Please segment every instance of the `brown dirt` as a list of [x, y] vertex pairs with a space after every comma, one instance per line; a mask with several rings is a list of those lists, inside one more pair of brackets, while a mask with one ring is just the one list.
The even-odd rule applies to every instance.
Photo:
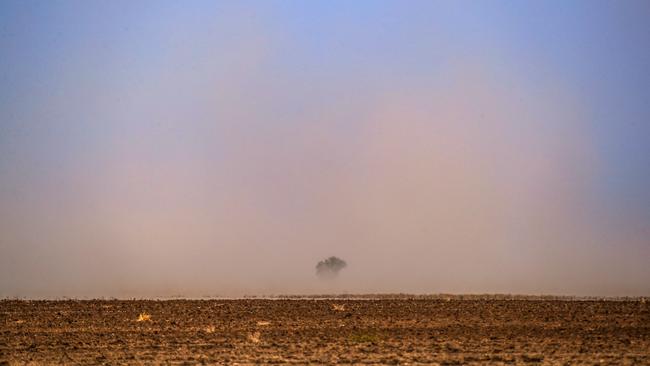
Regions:
[[[589, 301], [498, 299], [416, 299], [401, 298], [397, 299], [281, 299], [134, 301], [30, 301], [0, 300], [0, 364], [51, 363], [87, 364], [218, 363], [316, 363], [429, 364], [455, 365], [468, 364], [635, 364], [650, 365], [650, 303], [640, 300], [612, 301]], [[136, 321], [141, 313], [150, 314], [150, 320]]]

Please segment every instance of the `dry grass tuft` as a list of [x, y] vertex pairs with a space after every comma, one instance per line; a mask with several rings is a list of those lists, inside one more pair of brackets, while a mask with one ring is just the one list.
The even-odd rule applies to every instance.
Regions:
[[343, 304], [331, 304], [331, 307], [333, 311], [337, 311], [341, 312], [346, 310], [345, 305]]
[[150, 321], [151, 321], [151, 315], [145, 312], [144, 312], [140, 314], [136, 320], [137, 322]]
[[255, 332], [248, 335], [248, 340], [253, 343], [258, 343], [260, 342], [261, 334], [260, 332]]

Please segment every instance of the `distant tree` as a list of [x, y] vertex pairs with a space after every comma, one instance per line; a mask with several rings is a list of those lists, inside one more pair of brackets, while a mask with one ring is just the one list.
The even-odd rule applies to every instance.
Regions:
[[320, 277], [326, 279], [331, 279], [337, 277], [339, 271], [346, 267], [347, 263], [343, 260], [334, 256], [328, 258], [319, 262], [316, 266], [316, 274]]

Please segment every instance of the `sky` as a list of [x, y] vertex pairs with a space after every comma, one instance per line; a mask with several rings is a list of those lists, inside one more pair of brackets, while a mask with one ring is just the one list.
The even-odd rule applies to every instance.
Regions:
[[[644, 1], [124, 1], [0, 1], [0, 297], [140, 297], [352, 293], [496, 293], [619, 296], [650, 296], [650, 3]], [[322, 281], [315, 276], [315, 263], [334, 254], [349, 263], [336, 280]]]

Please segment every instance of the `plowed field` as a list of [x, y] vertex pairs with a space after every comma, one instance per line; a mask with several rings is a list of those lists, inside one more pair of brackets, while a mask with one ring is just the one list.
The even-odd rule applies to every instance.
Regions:
[[494, 299], [424, 298], [338, 299], [169, 300], [165, 301], [143, 300], [34, 301], [0, 300], [0, 364], [177, 364], [219, 363], [223, 364], [280, 363], [431, 364], [599, 364], [650, 364], [650, 304], [642, 300], [605, 301]]

